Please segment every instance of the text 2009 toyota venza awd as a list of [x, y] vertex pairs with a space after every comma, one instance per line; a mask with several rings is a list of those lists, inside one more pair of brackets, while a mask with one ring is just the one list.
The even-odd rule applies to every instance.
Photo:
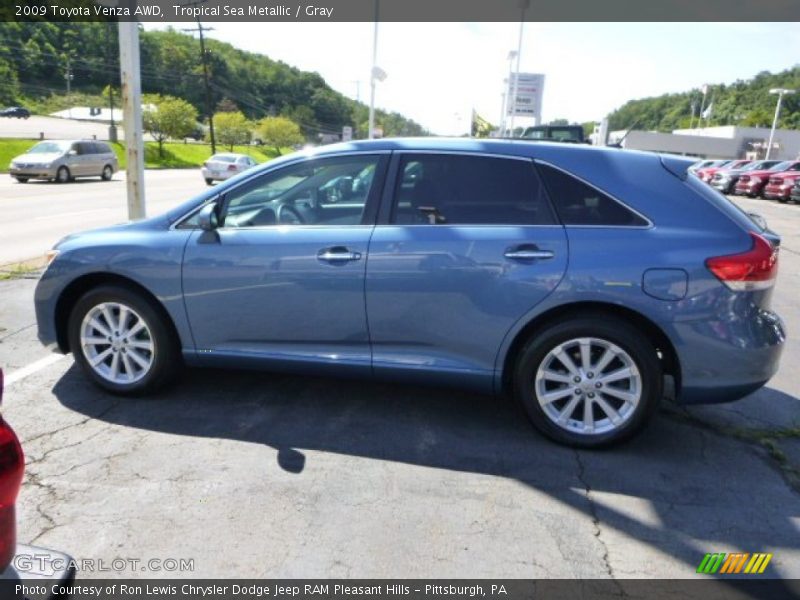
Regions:
[[679, 402], [692, 403], [732, 401], [762, 387], [776, 371], [784, 340], [783, 322], [768, 308], [777, 270], [778, 237], [686, 171], [691, 161], [643, 153], [561, 144], [473, 140], [411, 139], [353, 143], [288, 156], [233, 178], [160, 217], [67, 237], [36, 288], [36, 306], [40, 340], [72, 353], [89, 378], [109, 391], [126, 394], [149, 392], [171, 379], [181, 364], [268, 368], [437, 383], [486, 392], [510, 391], [540, 430], [558, 441], [594, 447], [627, 438], [655, 411], [669, 376]]

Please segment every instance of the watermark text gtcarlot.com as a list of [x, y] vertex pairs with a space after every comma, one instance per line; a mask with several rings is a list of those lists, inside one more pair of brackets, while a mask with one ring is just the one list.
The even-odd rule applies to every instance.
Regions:
[[27, 572], [34, 571], [46, 575], [61, 572], [67, 569], [74, 569], [80, 572], [108, 573], [133, 572], [157, 572], [182, 573], [195, 571], [194, 559], [178, 558], [148, 558], [116, 557], [112, 559], [95, 559], [91, 558], [73, 559], [61, 558], [43, 554], [19, 554], [14, 557], [13, 565], [18, 571]]

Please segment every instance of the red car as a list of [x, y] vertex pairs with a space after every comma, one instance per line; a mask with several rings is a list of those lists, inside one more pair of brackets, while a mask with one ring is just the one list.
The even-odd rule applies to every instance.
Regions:
[[[24, 458], [21, 446], [14, 432], [0, 414], [0, 574], [10, 565], [16, 551], [16, 529], [15, 504], [22, 480], [24, 468]], [[0, 402], [2, 401], [3, 379], [2, 369], [0, 372]]]
[[782, 203], [788, 202], [791, 198], [792, 189], [794, 185], [800, 178], [800, 162], [794, 163], [794, 168], [787, 169], [786, 171], [770, 176], [763, 191], [763, 197], [770, 199], [775, 199]]
[[736, 184], [735, 191], [736, 195], [745, 195], [751, 197], [756, 197], [761, 195], [765, 192], [765, 188], [771, 177], [788, 172], [794, 175], [794, 172], [800, 171], [800, 161], [784, 161], [766, 170], [756, 170], [743, 173]]
[[695, 171], [695, 175], [705, 182], [710, 183], [717, 171], [722, 168], [730, 168], [730, 165], [738, 161], [726, 160], [717, 160], [707, 167], [701, 168]]

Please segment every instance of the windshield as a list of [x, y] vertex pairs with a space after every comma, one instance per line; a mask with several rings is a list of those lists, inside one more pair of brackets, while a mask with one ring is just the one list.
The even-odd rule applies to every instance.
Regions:
[[40, 142], [30, 149], [29, 153], [33, 154], [38, 153], [58, 153], [62, 152], [66, 149], [67, 145], [63, 143], [55, 142]]
[[209, 161], [232, 163], [236, 161], [238, 157], [236, 155], [222, 154], [218, 154], [212, 156]]
[[774, 172], [778, 172], [785, 171], [790, 169], [794, 163], [791, 161], [784, 161], [779, 163], [768, 169], [770, 171]]

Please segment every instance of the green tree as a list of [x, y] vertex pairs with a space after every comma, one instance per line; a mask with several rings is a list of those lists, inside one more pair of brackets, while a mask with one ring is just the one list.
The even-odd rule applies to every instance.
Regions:
[[182, 99], [169, 96], [159, 97], [148, 96], [145, 100], [154, 106], [145, 110], [143, 114], [143, 128], [158, 142], [159, 156], [163, 159], [163, 142], [170, 138], [175, 139], [183, 138], [193, 132], [197, 119], [197, 111], [192, 105]]
[[8, 61], [0, 58], [0, 103], [5, 104], [11, 104], [15, 103], [20, 91], [16, 72]]
[[234, 145], [247, 143], [249, 140], [251, 125], [243, 113], [238, 112], [218, 112], [213, 116], [216, 141], [220, 143], [228, 146], [232, 152]]
[[281, 154], [281, 148], [289, 147], [302, 142], [304, 138], [298, 125], [290, 119], [283, 117], [267, 117], [258, 122], [256, 132], [260, 139], [266, 144], [273, 146], [279, 155]]

